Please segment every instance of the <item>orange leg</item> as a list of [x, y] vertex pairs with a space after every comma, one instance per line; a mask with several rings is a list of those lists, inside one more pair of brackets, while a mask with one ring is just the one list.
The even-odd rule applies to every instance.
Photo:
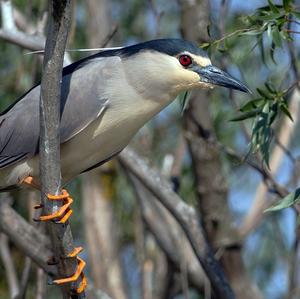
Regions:
[[[47, 198], [50, 200], [54, 201], [55, 200], [59, 201], [63, 201], [64, 204], [55, 212], [49, 215], [40, 216], [36, 221], [48, 221], [52, 220], [58, 223], [62, 224], [66, 222], [71, 215], [72, 214], [72, 210], [70, 207], [73, 202], [73, 199], [71, 198], [66, 190], [62, 190], [62, 194], [60, 195], [55, 195], [47, 194]], [[40, 190], [40, 185], [35, 181], [33, 177], [28, 176], [20, 182], [23, 184], [25, 184]], [[37, 209], [44, 207], [41, 204], [34, 207]]]
[[[64, 204], [55, 212], [51, 214], [47, 215], [41, 216], [36, 220], [41, 221], [49, 221], [53, 220], [58, 223], [65, 223], [71, 215], [72, 214], [72, 210], [70, 207], [73, 202], [73, 200], [69, 195], [67, 191], [63, 189], [61, 195], [55, 195], [47, 194], [47, 198], [50, 200], [55, 201], [55, 200], [59, 201], [63, 201]], [[42, 206], [40, 206], [35, 207], [38, 208]]]
[[[50, 200], [54, 200], [63, 201], [63, 205], [55, 212], [49, 215], [44, 215], [39, 217], [36, 221], [54, 221], [62, 224], [66, 222], [72, 214], [72, 210], [70, 207], [73, 202], [73, 200], [67, 191], [63, 189], [61, 195], [55, 195], [47, 194], [47, 198]], [[77, 294], [83, 292], [87, 284], [86, 278], [83, 272], [83, 270], [86, 264], [84, 260], [77, 256], [82, 251], [83, 247], [76, 247], [72, 252], [68, 254], [67, 258], [76, 258], [78, 262], [77, 268], [74, 274], [70, 277], [59, 279], [52, 281], [56, 284], [63, 284], [77, 281], [81, 276], [81, 281], [78, 288], [76, 290]], [[28, 185], [36, 189], [40, 189], [40, 185], [31, 177], [26, 177], [21, 183]], [[41, 203], [40, 205], [35, 206], [36, 209], [44, 207]]]
[[76, 247], [71, 253], [69, 253], [67, 257], [70, 258], [76, 257], [78, 262], [78, 265], [75, 272], [72, 276], [65, 278], [55, 280], [52, 282], [58, 285], [77, 281], [81, 276], [81, 281], [77, 289], [76, 288], [76, 293], [82, 293], [86, 287], [87, 283], [87, 281], [85, 276], [83, 272], [83, 270], [86, 265], [85, 261], [78, 256], [78, 255], [82, 250], [84, 248], [80, 247]]

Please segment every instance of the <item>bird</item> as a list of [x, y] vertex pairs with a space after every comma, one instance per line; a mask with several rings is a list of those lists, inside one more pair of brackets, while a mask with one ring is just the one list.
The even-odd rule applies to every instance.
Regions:
[[[61, 87], [61, 121], [60, 128], [62, 184], [64, 185], [80, 174], [96, 167], [111, 159], [125, 147], [141, 127], [169, 104], [183, 91], [199, 88], [212, 88], [217, 85], [246, 92], [250, 92], [247, 86], [212, 64], [206, 53], [194, 43], [179, 39], [157, 39], [121, 48], [105, 50], [85, 58], [63, 68]], [[5, 191], [22, 186], [22, 182], [26, 177], [31, 176], [38, 182], [39, 174], [39, 106], [40, 84], [31, 89], [0, 114], [0, 191]]]
[[[220, 86], [245, 92], [250, 92], [247, 86], [227, 73], [213, 65], [206, 52], [192, 42], [180, 39], [157, 39], [114, 49], [103, 50], [63, 68], [61, 86], [60, 113], [60, 144], [62, 186], [79, 175], [104, 163], [122, 151], [141, 127], [173, 101], [181, 92], [199, 88], [212, 88], [216, 86]], [[40, 84], [32, 88], [0, 114], [0, 192], [22, 187], [28, 185], [39, 186], [39, 112]], [[59, 214], [45, 216], [44, 221], [63, 217], [66, 209]], [[69, 197], [64, 194], [64, 199]]]

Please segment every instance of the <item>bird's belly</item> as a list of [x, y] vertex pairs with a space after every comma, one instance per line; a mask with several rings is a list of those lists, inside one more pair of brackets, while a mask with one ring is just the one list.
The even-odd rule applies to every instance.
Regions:
[[62, 145], [61, 150], [61, 165], [63, 181], [67, 182], [82, 172], [95, 165], [111, 157], [120, 151], [129, 143], [131, 139], [140, 128], [155, 114], [157, 109], [147, 109], [145, 108], [137, 114], [131, 115], [131, 111], [117, 111], [113, 110], [105, 113], [92, 123], [84, 130], [69, 141]]

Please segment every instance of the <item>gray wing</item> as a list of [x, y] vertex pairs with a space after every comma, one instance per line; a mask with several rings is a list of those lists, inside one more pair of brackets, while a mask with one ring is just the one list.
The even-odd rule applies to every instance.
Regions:
[[[105, 96], [105, 82], [110, 78], [114, 68], [118, 67], [121, 62], [120, 57], [115, 57], [99, 58], [84, 62], [84, 65], [79, 65], [79, 68], [64, 76], [62, 82], [61, 107], [61, 143], [65, 142], [70, 139], [82, 130], [98, 117], [105, 107], [108, 100]], [[40, 85], [30, 91], [8, 111], [4, 114], [0, 116], [0, 168], [11, 165], [22, 159], [33, 156], [38, 152], [39, 138], [39, 105]]]

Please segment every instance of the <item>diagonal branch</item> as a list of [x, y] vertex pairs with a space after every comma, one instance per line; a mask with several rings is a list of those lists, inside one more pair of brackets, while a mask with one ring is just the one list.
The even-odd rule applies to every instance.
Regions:
[[13, 14], [13, 8], [12, 4], [10, 0], [3, 0], [0, 2], [1, 8], [2, 27], [0, 29], [0, 38], [12, 43], [16, 44], [22, 47], [32, 50], [39, 50], [44, 48], [45, 44], [45, 37], [38, 35], [31, 35], [23, 32], [18, 29], [15, 24]]
[[13, 298], [19, 293], [19, 289], [20, 289], [16, 271], [14, 263], [9, 248], [9, 244], [8, 239], [6, 235], [2, 233], [0, 233], [0, 256], [5, 269], [7, 280], [9, 286], [10, 294], [11, 298]]
[[22, 217], [12, 209], [5, 198], [1, 198], [0, 203], [0, 231], [8, 236], [10, 240], [14, 243], [14, 245], [28, 256], [51, 277], [58, 274], [55, 268], [47, 264], [48, 259], [53, 256], [52, 252], [49, 248], [50, 244], [49, 239], [30, 224]]
[[201, 229], [199, 222], [199, 218], [194, 208], [186, 204], [172, 189], [170, 185], [158, 172], [151, 168], [140, 158], [134, 152], [129, 149], [125, 149], [119, 156], [119, 159], [122, 165], [140, 181], [164, 206], [175, 218], [181, 226], [187, 237], [196, 255], [211, 283], [216, 296], [221, 299], [231, 299], [235, 298], [221, 267], [215, 259]]

